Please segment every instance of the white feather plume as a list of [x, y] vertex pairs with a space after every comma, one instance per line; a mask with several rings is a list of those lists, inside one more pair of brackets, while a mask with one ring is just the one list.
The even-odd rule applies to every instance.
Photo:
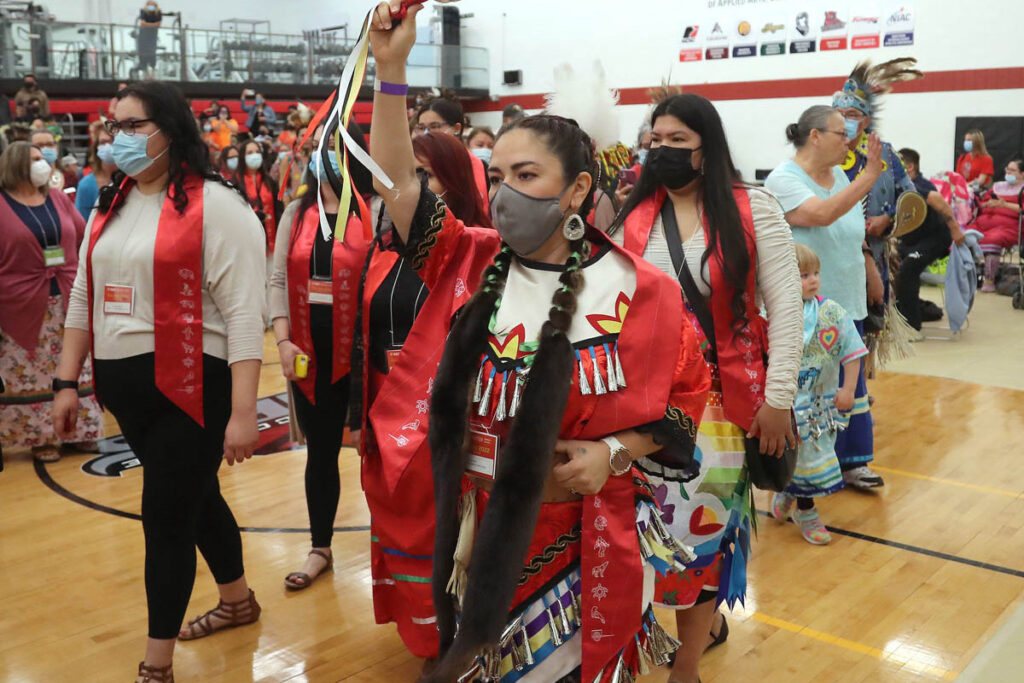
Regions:
[[603, 67], [600, 61], [595, 60], [589, 73], [576, 74], [570, 64], [564, 63], [554, 67], [554, 91], [546, 96], [546, 111], [551, 114], [574, 119], [593, 140], [598, 152], [619, 143], [620, 133], [617, 105], [620, 94], [607, 86]]

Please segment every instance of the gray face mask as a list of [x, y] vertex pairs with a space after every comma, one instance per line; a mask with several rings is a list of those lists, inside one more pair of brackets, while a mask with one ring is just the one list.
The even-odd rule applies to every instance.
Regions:
[[544, 198], [532, 197], [514, 189], [506, 183], [502, 183], [491, 201], [491, 215], [493, 223], [504, 241], [518, 255], [527, 256], [543, 246], [563, 223], [565, 216], [559, 204], [560, 200], [569, 187], [556, 197]]

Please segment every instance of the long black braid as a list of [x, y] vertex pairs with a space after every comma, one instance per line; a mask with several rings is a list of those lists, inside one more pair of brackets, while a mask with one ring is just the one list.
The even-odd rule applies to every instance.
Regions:
[[[202, 139], [193, 112], [181, 92], [175, 86], [158, 81], [141, 81], [130, 85], [118, 92], [115, 96], [118, 101], [130, 96], [141, 101], [146, 114], [169, 141], [168, 192], [179, 214], [184, 214], [188, 204], [188, 198], [184, 190], [184, 184], [187, 177], [196, 176], [231, 188], [244, 198], [244, 193], [233, 183], [224, 179], [211, 159], [209, 149]], [[121, 192], [121, 184], [127, 175], [119, 169], [112, 174], [111, 182], [99, 190], [99, 213], [108, 213], [113, 205], [115, 214], [119, 205], [116, 200]]]
[[[460, 482], [465, 465], [472, 383], [487, 341], [492, 314], [499, 307], [514, 253], [505, 244], [483, 273], [479, 287], [452, 328], [437, 375], [431, 400], [429, 441], [431, 446], [437, 521], [432, 585], [440, 638], [441, 660], [425, 681], [447, 682], [460, 676], [484, 646], [496, 643], [507, 616], [540, 511], [544, 483], [549, 472], [574, 372], [574, 353], [568, 335], [577, 307], [577, 295], [584, 285], [582, 267], [590, 246], [583, 238], [569, 242], [570, 251], [542, 331], [517, 415], [498, 461], [494, 485], [472, 550], [458, 636], [455, 632], [455, 606], [446, 588], [454, 566], [453, 553], [458, 539]], [[596, 173], [592, 142], [576, 123], [560, 117], [542, 115], [523, 119], [505, 128], [499, 136], [516, 127], [533, 131], [562, 162], [566, 183], [571, 182], [582, 172]], [[590, 192], [577, 213], [586, 217], [593, 202]]]

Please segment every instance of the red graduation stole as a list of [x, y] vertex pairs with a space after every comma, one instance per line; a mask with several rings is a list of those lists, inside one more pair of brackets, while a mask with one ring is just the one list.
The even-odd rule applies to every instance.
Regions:
[[[332, 382], [336, 382], [349, 373], [355, 320], [358, 309], [358, 283], [369, 244], [362, 229], [364, 221], [350, 213], [343, 240], [333, 239], [331, 267], [332, 311]], [[307, 378], [296, 382], [310, 402], [315, 404], [315, 367], [319, 359], [314, 357], [310, 319], [309, 286], [311, 253], [320, 228], [318, 205], [312, 204], [302, 216], [296, 215], [287, 261], [287, 279], [289, 314], [292, 340], [306, 353], [310, 354], [311, 362]]]
[[[188, 202], [185, 212], [180, 215], [174, 204], [175, 187], [169, 186], [162, 207], [155, 241], [153, 261], [155, 367], [156, 386], [167, 398], [203, 427], [203, 324], [202, 320], [203, 202], [204, 179], [191, 174], [184, 179], [183, 186]], [[134, 185], [134, 179], [125, 178], [108, 213], [97, 213], [90, 232], [86, 263], [90, 340], [94, 339], [94, 291], [91, 254], [112, 212], [124, 199]]]
[[[714, 323], [723, 398], [723, 409], [727, 420], [748, 430], [757, 411], [764, 402], [766, 332], [768, 323], [761, 317], [755, 302], [756, 282], [756, 246], [751, 207], [746, 189], [736, 185], [732, 191], [739, 210], [750, 262], [744, 294], [748, 326], [738, 334], [731, 325], [733, 317], [730, 305], [734, 289], [726, 283], [723, 265], [724, 261], [720, 242], [713, 257], [708, 261], [712, 292], [710, 306]], [[657, 216], [667, 196], [665, 189], [659, 186], [655, 193], [644, 200], [625, 218], [623, 248], [632, 253], [642, 256]], [[706, 244], [708, 242], [708, 224], [706, 216], [703, 224]]]

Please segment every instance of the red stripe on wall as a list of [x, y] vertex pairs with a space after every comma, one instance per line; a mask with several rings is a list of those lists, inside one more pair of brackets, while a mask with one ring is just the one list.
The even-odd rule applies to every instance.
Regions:
[[[699, 94], [713, 101], [789, 98], [802, 97], [829, 97], [842, 86], [846, 76], [719, 83], [675, 84], [686, 92]], [[919, 93], [1009, 89], [1024, 89], [1024, 67], [928, 72], [924, 79], [898, 84], [893, 88], [896, 93]], [[501, 97], [498, 101], [480, 100], [465, 102], [466, 112], [502, 111], [506, 105], [516, 103], [527, 109], [539, 109], [544, 107], [544, 94]], [[650, 104], [649, 87], [620, 89], [620, 105]]]

